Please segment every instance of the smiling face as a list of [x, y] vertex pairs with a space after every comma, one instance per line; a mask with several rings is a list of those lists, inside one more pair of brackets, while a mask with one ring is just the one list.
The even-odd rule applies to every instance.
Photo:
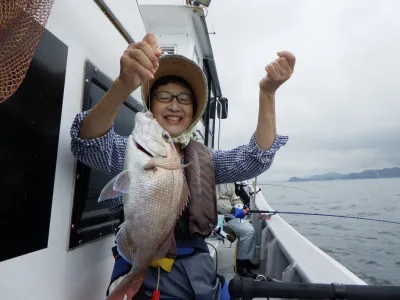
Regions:
[[158, 122], [172, 137], [177, 137], [186, 131], [193, 121], [193, 117], [194, 111], [193, 106], [194, 98], [190, 104], [180, 104], [175, 96], [170, 102], [162, 102], [157, 99], [156, 94], [160, 92], [167, 92], [176, 95], [185, 94], [193, 96], [191, 90], [183, 84], [177, 83], [168, 83], [164, 85], [159, 85], [151, 92], [151, 111]]

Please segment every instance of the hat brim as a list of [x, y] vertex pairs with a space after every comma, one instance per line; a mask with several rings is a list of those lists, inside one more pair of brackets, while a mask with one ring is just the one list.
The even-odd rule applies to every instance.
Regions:
[[193, 117], [193, 120], [190, 126], [186, 131], [190, 131], [195, 126], [202, 116], [205, 110], [208, 96], [208, 89], [207, 80], [203, 71], [195, 62], [181, 55], [173, 54], [169, 54], [160, 57], [159, 62], [159, 67], [155, 74], [153, 79], [149, 81], [145, 81], [142, 86], [142, 99], [145, 107], [149, 110], [148, 104], [150, 97], [149, 93], [153, 85], [159, 78], [170, 75], [179, 77], [186, 81], [191, 87], [195, 95], [197, 108], [196, 113]]

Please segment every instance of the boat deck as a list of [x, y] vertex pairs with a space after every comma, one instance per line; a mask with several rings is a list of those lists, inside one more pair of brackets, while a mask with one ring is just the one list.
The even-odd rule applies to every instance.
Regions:
[[234, 272], [234, 251], [236, 244], [236, 242], [232, 243], [232, 245], [230, 248], [230, 242], [226, 241], [225, 240], [225, 245], [221, 242], [219, 242], [219, 245], [217, 249], [217, 256], [219, 257], [215, 257], [215, 261], [218, 262], [217, 268], [217, 272], [223, 276], [224, 276], [227, 282], [228, 282], [236, 275]]
[[[225, 241], [225, 244], [221, 241], [210, 238], [206, 241], [216, 247], [217, 251], [215, 255], [215, 249], [210, 246], [209, 247], [211, 254], [214, 258], [217, 264], [216, 266], [218, 274], [223, 275], [228, 284], [230, 280], [236, 276], [236, 274], [234, 271], [234, 262], [235, 256], [234, 258], [235, 253], [234, 253], [236, 245], [236, 241], [231, 245], [229, 241]], [[280, 300], [280, 298], [269, 298], [269, 300]], [[255, 299], [264, 300], [267, 298], [252, 298]], [[256, 269], [252, 271], [257, 272]]]

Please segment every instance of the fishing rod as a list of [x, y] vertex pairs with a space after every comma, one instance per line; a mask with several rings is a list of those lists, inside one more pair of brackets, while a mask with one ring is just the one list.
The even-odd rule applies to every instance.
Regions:
[[318, 213], [304, 212], [283, 211], [273, 210], [250, 210], [247, 212], [252, 213], [259, 213], [272, 215], [279, 214], [283, 214], [302, 215], [321, 216], [332, 217], [343, 218], [356, 219], [372, 221], [388, 223], [395, 224], [399, 224], [400, 226], [400, 221], [387, 220], [383, 219], [379, 219], [362, 217], [345, 215], [333, 214]]
[[238, 299], [249, 300], [254, 298], [263, 297], [293, 299], [336, 299], [359, 300], [374, 300], [378, 299], [387, 300], [395, 300], [400, 299], [400, 286], [376, 285], [362, 285], [334, 283], [298, 283], [267, 281], [260, 281], [249, 278], [241, 277], [243, 278], [234, 278], [230, 280], [228, 290], [232, 299]]
[[[317, 216], [334, 217], [339, 218], [356, 219], [363, 220], [380, 222], [387, 223], [396, 224], [400, 225], [400, 221], [397, 221], [381, 219], [370, 218], [354, 216], [345, 215], [333, 214], [318, 213], [304, 212], [282, 211], [274, 210], [275, 211], [263, 210], [250, 210], [247, 212], [252, 213], [263, 213], [273, 215], [280, 213], [281, 214], [303, 215]], [[291, 188], [308, 192], [313, 194], [316, 195], [316, 194], [308, 190], [300, 188], [282, 185], [272, 184], [257, 184], [260, 185], [265, 185], [276, 186], [280, 187]], [[260, 189], [256, 192], [258, 193], [261, 189]]]

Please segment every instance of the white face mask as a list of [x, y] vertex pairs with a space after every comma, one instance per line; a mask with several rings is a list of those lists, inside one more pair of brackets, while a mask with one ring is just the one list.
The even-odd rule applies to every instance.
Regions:
[[181, 147], [182, 149], [185, 148], [187, 146], [191, 139], [194, 139], [194, 135], [193, 133], [195, 129], [195, 127], [194, 127], [189, 131], [187, 131], [180, 135], [180, 136], [173, 138], [172, 139], [173, 142], [175, 143], [179, 143], [183, 146]]

